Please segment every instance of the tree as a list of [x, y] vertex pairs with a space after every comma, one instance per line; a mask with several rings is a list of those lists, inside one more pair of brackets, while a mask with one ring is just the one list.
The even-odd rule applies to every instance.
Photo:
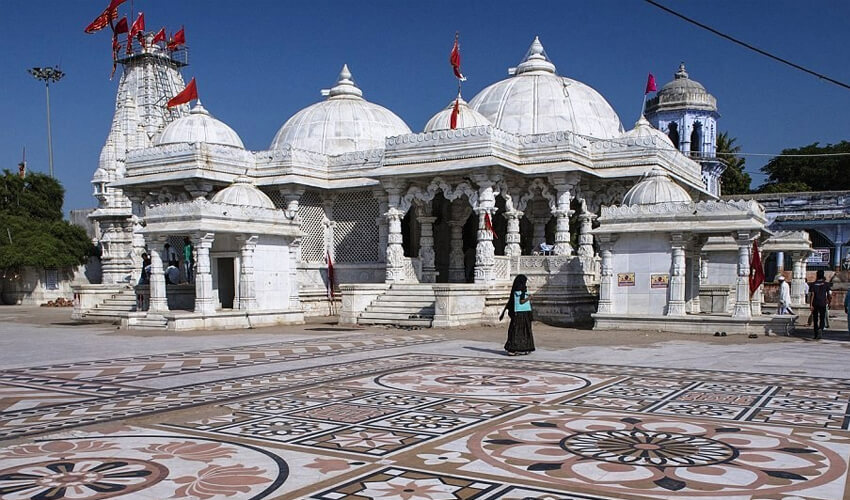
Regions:
[[717, 135], [716, 149], [717, 157], [723, 161], [727, 166], [721, 177], [722, 193], [727, 195], [736, 194], [745, 194], [750, 192], [751, 177], [744, 169], [746, 159], [736, 155], [741, 151], [741, 146], [735, 144], [737, 138], [729, 137], [728, 132], [722, 132]]
[[62, 207], [64, 199], [64, 188], [54, 179], [41, 173], [32, 173], [23, 178], [6, 170], [0, 178], [0, 269], [11, 270], [25, 267], [58, 268], [75, 266], [84, 263], [88, 257], [95, 254], [95, 250], [84, 229], [63, 220]]
[[820, 146], [818, 142], [798, 148], [782, 150], [782, 155], [825, 155], [843, 153], [843, 156], [777, 156], [770, 160], [761, 170], [768, 175], [767, 181], [758, 190], [766, 193], [775, 192], [846, 190], [850, 189], [850, 142], [842, 140], [839, 144]]

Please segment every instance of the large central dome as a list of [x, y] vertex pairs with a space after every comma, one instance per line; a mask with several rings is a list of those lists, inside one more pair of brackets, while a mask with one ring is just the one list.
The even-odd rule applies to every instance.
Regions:
[[513, 76], [491, 85], [483, 90], [470, 101], [470, 107], [483, 115], [498, 129], [522, 135], [566, 131], [597, 138], [611, 139], [624, 132], [618, 116], [601, 94], [583, 83], [557, 75], [554, 64], [549, 61], [539, 40], [535, 38], [525, 58], [516, 69]]
[[383, 148], [387, 137], [411, 133], [409, 127], [396, 115], [388, 109], [363, 99], [361, 90], [354, 84], [346, 64], [340, 73], [336, 85], [327, 92], [328, 98], [324, 101], [312, 105], [298, 112], [285, 122], [273, 140], [270, 149], [283, 149], [288, 145], [295, 148], [331, 155], [336, 155], [354, 151]]

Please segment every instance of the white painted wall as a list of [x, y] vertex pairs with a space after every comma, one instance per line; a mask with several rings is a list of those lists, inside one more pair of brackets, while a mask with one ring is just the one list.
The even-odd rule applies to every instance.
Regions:
[[725, 285], [734, 286], [737, 281], [737, 251], [719, 251], [717, 252], [710, 252], [707, 254], [708, 258], [708, 277], [702, 280], [702, 284], [709, 285]]
[[289, 308], [290, 292], [291, 287], [289, 270], [290, 266], [288, 239], [283, 237], [271, 236], [260, 236], [254, 255], [255, 286], [258, 309], [263, 310], [281, 310]]
[[[669, 288], [650, 288], [651, 274], [670, 273], [672, 252], [669, 236], [665, 234], [624, 234], [619, 237], [614, 246], [613, 253], [614, 292], [613, 303], [614, 313], [641, 315], [664, 315]], [[617, 274], [635, 272], [635, 285], [626, 287], [617, 286]]]

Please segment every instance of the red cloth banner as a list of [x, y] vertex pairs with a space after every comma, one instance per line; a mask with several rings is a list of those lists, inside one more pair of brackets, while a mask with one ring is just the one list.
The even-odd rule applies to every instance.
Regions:
[[177, 49], [181, 45], [186, 44], [185, 35], [185, 30], [181, 26], [181, 29], [176, 32], [168, 43], [167, 45], [167, 49], [173, 51]]
[[654, 75], [651, 73], [649, 73], [645, 91], [645, 95], [651, 92], [656, 92], [657, 90], [656, 81]]
[[463, 75], [460, 70], [461, 61], [459, 49], [458, 35], [456, 33], [454, 44], [450, 54], [450, 63], [453, 69], [454, 75], [461, 81], [465, 81], [466, 79]]
[[459, 114], [459, 98], [457, 98], [454, 104], [450, 118], [450, 129], [456, 129], [457, 125], [457, 121]]
[[494, 239], [498, 239], [498, 237], [492, 223], [489, 213], [485, 213], [484, 221], [485, 225], [485, 229], [486, 229], [493, 235]]
[[84, 32], [89, 34], [94, 33], [103, 29], [111, 23], [117, 16], [117, 7], [126, 0], [111, 0], [110, 4], [106, 8], [97, 18], [84, 29]]
[[137, 18], [133, 23], [130, 29], [130, 36], [132, 37], [145, 30], [145, 24], [144, 13], [140, 12]]
[[751, 297], [759, 287], [765, 280], [765, 276], [757, 241], [753, 241], [752, 253], [750, 261], [750, 274], [749, 281], [750, 293]]
[[163, 26], [154, 36], [151, 43], [155, 44], [161, 42], [166, 42], [167, 39], [166, 36], [165, 28]]
[[117, 22], [113, 29], [115, 35], [121, 34], [129, 32], [128, 22], [126, 16], [124, 16]]
[[187, 86], [179, 93], [167, 102], [167, 106], [168, 108], [187, 103], [194, 99], [198, 99], [198, 93], [195, 78], [193, 77]]

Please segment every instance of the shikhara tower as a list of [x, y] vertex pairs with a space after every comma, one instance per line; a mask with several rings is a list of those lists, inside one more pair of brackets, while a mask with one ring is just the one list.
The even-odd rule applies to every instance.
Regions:
[[102, 283], [113, 283], [126, 280], [127, 276], [140, 268], [140, 250], [145, 243], [133, 234], [138, 214], [134, 213], [131, 201], [115, 183], [125, 177], [125, 162], [128, 151], [150, 147], [153, 139], [170, 122], [188, 112], [188, 105], [167, 109], [165, 103], [185, 86], [180, 69], [187, 65], [187, 50], [166, 51], [152, 42], [150, 34], [144, 47], [134, 39], [128, 55], [122, 47], [118, 61], [123, 68], [117, 91], [115, 111], [106, 143], [101, 151], [98, 167], [92, 179], [95, 197], [98, 201], [98, 207], [90, 216], [95, 226], [101, 249]]
[[648, 100], [646, 108], [646, 118], [656, 128], [664, 132], [681, 152], [701, 164], [703, 180], [708, 191], [717, 197], [721, 194], [720, 177], [726, 166], [716, 158], [716, 140], [717, 134], [716, 121], [720, 116], [717, 110], [716, 99], [697, 81], [690, 79], [683, 62], [674, 75], [674, 80], [664, 85], [652, 99]]

